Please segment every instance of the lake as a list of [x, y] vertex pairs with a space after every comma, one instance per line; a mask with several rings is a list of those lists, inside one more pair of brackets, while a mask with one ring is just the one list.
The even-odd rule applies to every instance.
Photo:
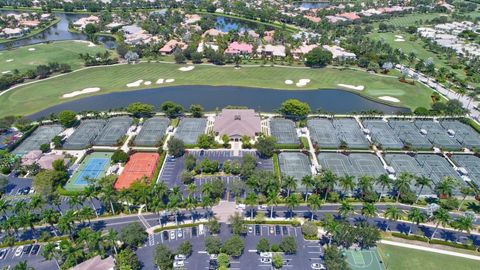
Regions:
[[[59, 17], [60, 21], [55, 25], [36, 35], [32, 37], [18, 40], [7, 43], [0, 44], [0, 50], [4, 50], [10, 47], [18, 47], [41, 43], [50, 41], [69, 40], [86, 40], [87, 36], [83, 34], [79, 33], [75, 33], [68, 31], [68, 26], [70, 21], [74, 21], [80, 19], [78, 18], [86, 17], [89, 15], [73, 14], [55, 13], [55, 16]], [[104, 45], [108, 49], [115, 49], [115, 43], [113, 37], [101, 36], [98, 41]], [[0, 11], [0, 14], [15, 13], [19, 12], [13, 11]]]
[[301, 1], [302, 2], [297, 2], [296, 5], [303, 9], [314, 9], [325, 8], [331, 5], [327, 2], [317, 2], [313, 1], [309, 2], [305, 2]]
[[215, 29], [216, 29], [223, 32], [235, 31], [242, 32], [252, 30], [254, 30], [260, 27], [263, 30], [273, 30], [273, 27], [261, 24], [262, 23], [256, 23], [243, 20], [226, 17], [220, 16], [215, 17], [215, 19], [216, 24], [215, 25]]
[[172, 101], [180, 104], [187, 108], [192, 104], [201, 104], [208, 111], [213, 111], [229, 105], [244, 106], [263, 112], [272, 112], [280, 107], [281, 103], [287, 99], [294, 98], [308, 103], [312, 110], [321, 110], [333, 113], [346, 113], [373, 110], [383, 111], [385, 113], [408, 112], [410, 109], [386, 105], [370, 100], [354, 93], [342, 90], [281, 90], [225, 86], [174, 86], [168, 87], [103, 94], [84, 98], [56, 105], [29, 116], [32, 120], [68, 109], [78, 112], [91, 110], [96, 111], [106, 111], [113, 109], [125, 107], [129, 104], [135, 102], [149, 103], [158, 107], [163, 101]]

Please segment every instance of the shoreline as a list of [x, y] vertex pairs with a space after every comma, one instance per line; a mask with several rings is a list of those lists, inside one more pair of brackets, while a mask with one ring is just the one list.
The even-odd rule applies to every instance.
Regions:
[[[61, 21], [61, 18], [56, 17], [51, 23], [44, 28], [37, 31], [33, 31], [24, 36], [20, 37], [14, 39], [0, 40], [0, 44], [6, 46], [8, 46], [9, 43], [13, 43], [18, 41], [34, 37], [36, 35], [40, 34], [57, 24]], [[5, 50], [8, 50], [8, 48], [5, 48]]]

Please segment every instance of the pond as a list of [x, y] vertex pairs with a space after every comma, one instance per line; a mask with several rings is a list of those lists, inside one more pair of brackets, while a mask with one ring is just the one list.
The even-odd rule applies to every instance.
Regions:
[[326, 2], [307, 1], [306, 1], [299, 1], [301, 2], [297, 2], [296, 5], [303, 9], [315, 9], [324, 8], [330, 6], [330, 3]]
[[[86, 40], [87, 36], [83, 34], [79, 33], [75, 33], [68, 31], [69, 22], [78, 20], [79, 18], [88, 16], [89, 15], [73, 14], [55, 13], [55, 16], [59, 17], [60, 21], [55, 25], [36, 35], [32, 37], [18, 40], [7, 43], [0, 44], [0, 50], [4, 50], [10, 47], [18, 47], [51, 41], [68, 40]], [[101, 36], [98, 41], [104, 45], [108, 49], [115, 49], [115, 42], [113, 38], [105, 36]], [[15, 13], [19, 13], [14, 11], [0, 11], [0, 14]]]
[[346, 113], [373, 110], [383, 111], [385, 113], [408, 112], [410, 109], [386, 105], [373, 101], [348, 91], [331, 89], [313, 90], [282, 90], [225, 86], [174, 86], [168, 87], [122, 92], [118, 92], [88, 97], [56, 105], [29, 116], [32, 120], [68, 109], [78, 112], [91, 110], [100, 111], [125, 107], [129, 104], [135, 102], [147, 103], [158, 106], [165, 101], [172, 101], [180, 104], [187, 108], [192, 104], [201, 104], [208, 111], [213, 111], [230, 105], [237, 106], [245, 106], [262, 112], [272, 112], [280, 107], [281, 103], [287, 99], [294, 98], [308, 103], [312, 110], [321, 110], [333, 113]]
[[226, 17], [221, 16], [217, 16], [216, 18], [215, 16], [215, 29], [224, 32], [229, 32], [230, 30], [235, 31], [241, 32], [258, 29], [260, 27], [264, 30], [273, 30], [273, 27], [263, 25], [263, 24], [259, 23], [251, 22], [243, 20]]

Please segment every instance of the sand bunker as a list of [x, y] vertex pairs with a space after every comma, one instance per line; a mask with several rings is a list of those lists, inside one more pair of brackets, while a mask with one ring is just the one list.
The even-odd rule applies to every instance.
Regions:
[[186, 72], [184, 71], [190, 71], [194, 69], [196, 67], [192, 66], [187, 66], [189, 67], [182, 67], [178, 69], [178, 70]]
[[5, 71], [3, 71], [2, 74], [6, 74], [12, 72], [9, 70]]
[[69, 93], [63, 95], [62, 98], [69, 98], [84, 94], [92, 93], [100, 91], [100, 88], [98, 87], [92, 87], [90, 88], [86, 88], [80, 91], [76, 91]]
[[400, 100], [396, 98], [389, 96], [382, 96], [377, 98], [379, 98], [379, 99], [391, 102], [398, 103], [400, 102]]
[[397, 38], [393, 41], [399, 42], [403, 42], [406, 41], [402, 38]]
[[10, 59], [6, 60], [6, 62], [13, 62], [15, 60], [13, 59]]
[[291, 80], [285, 80], [285, 84], [289, 85], [293, 84], [293, 81]]
[[35, 51], [37, 49], [33, 48], [29, 48], [28, 51]]
[[355, 85], [341, 84], [337, 84], [338, 86], [354, 90], [360, 91], [364, 90], [365, 87], [363, 85], [353, 86]]
[[171, 83], [175, 81], [175, 79], [166, 79], [165, 82], [167, 83]]
[[403, 39], [405, 38], [401, 35], [395, 35], [395, 38]]
[[75, 42], [85, 43], [88, 44], [88, 47], [93, 47], [97, 46], [92, 42], [83, 40], [75, 40]]
[[130, 87], [138, 87], [142, 84], [143, 80], [137, 80], [137, 81], [130, 83], [129, 83], [125, 86]]
[[163, 84], [164, 83], [164, 79], [160, 78], [162, 79], [158, 79], [156, 82], [156, 84]]
[[146, 81], [145, 80], [144, 85], [148, 85], [146, 86], [151, 85], [152, 82], [150, 81]]
[[307, 85], [311, 80], [309, 79], [300, 79], [296, 84], [297, 87], [302, 87]]

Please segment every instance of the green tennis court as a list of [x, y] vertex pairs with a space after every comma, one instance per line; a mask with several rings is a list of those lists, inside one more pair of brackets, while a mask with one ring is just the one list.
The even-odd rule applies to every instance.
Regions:
[[344, 250], [344, 254], [347, 262], [352, 270], [385, 270], [383, 263], [381, 263], [380, 259], [377, 253], [376, 249], [360, 250], [348, 249], [350, 250]]

